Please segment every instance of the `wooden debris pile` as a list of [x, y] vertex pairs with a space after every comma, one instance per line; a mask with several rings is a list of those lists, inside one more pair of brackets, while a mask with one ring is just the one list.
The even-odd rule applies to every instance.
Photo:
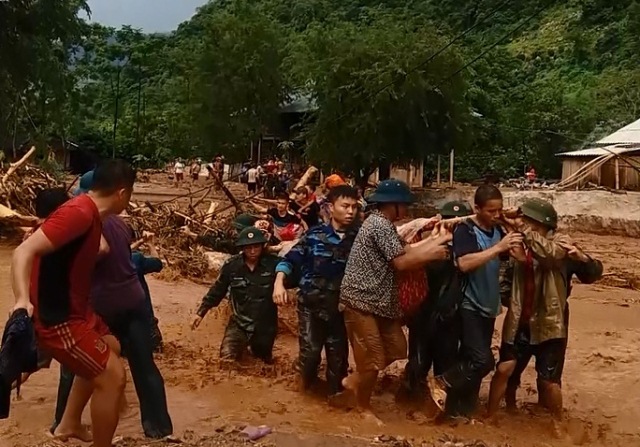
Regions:
[[7, 168], [0, 171], [1, 175], [0, 184], [0, 202], [11, 210], [20, 215], [27, 216], [34, 214], [34, 201], [39, 191], [49, 188], [64, 187], [63, 183], [56, 179], [42, 168], [26, 163], [35, 152], [35, 147], [32, 147], [20, 160], [15, 163], [10, 164]]
[[209, 265], [202, 242], [209, 240], [223, 240], [231, 238], [232, 230], [231, 223], [234, 213], [222, 215], [212, 216], [194, 207], [182, 208], [176, 202], [154, 205], [148, 203], [141, 205], [133, 203], [129, 210], [127, 220], [133, 229], [137, 238], [142, 238], [147, 231], [155, 235], [156, 246], [160, 255], [166, 262], [168, 267], [163, 273], [163, 279], [174, 280], [182, 278], [209, 282], [217, 273], [210, 270]]

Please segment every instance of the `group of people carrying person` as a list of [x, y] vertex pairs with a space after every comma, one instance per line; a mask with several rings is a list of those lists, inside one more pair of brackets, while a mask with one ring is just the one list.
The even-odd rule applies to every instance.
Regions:
[[[374, 208], [364, 221], [358, 222], [359, 193], [345, 183], [330, 188], [327, 197], [329, 220], [310, 228], [281, 260], [267, 251], [269, 241], [259, 228], [248, 226], [241, 231], [236, 242], [241, 252], [228, 260], [198, 309], [192, 327], [197, 328], [206, 314], [228, 294], [233, 311], [221, 347], [221, 357], [237, 361], [248, 351], [269, 364], [277, 332], [277, 307], [289, 303], [288, 289], [297, 288], [299, 351], [296, 365], [302, 390], [314, 390], [324, 349], [329, 403], [341, 407], [356, 407], [368, 418], [380, 422], [372, 409], [371, 398], [379, 373], [397, 360], [407, 359], [402, 391], [415, 400], [431, 397], [443, 416], [472, 418], [476, 413], [481, 381], [494, 370], [488, 405], [488, 416], [494, 419], [505, 394], [508, 408], [513, 409], [521, 375], [531, 358], [535, 356], [540, 402], [559, 424], [562, 416], [561, 382], [568, 339], [568, 303], [573, 275], [588, 284], [602, 276], [602, 264], [582, 251], [568, 236], [557, 233], [558, 216], [551, 203], [538, 199], [528, 199], [517, 209], [503, 209], [502, 193], [493, 185], [482, 185], [475, 193], [473, 210], [466, 202], [448, 202], [441, 208], [440, 215], [425, 222], [422, 236], [413, 241], [403, 241], [396, 225], [405, 220], [414, 197], [407, 185], [394, 179], [381, 182], [367, 201]], [[406, 277], [425, 278], [416, 307], [404, 307]], [[497, 366], [491, 349], [495, 323], [504, 306], [507, 310], [502, 330], [502, 343]], [[349, 345], [355, 361], [355, 372], [348, 374]], [[408, 326], [408, 342], [401, 327]]]
[[[515, 210], [504, 210], [501, 192], [492, 185], [482, 185], [475, 194], [473, 211], [465, 202], [449, 202], [442, 207], [440, 216], [425, 221], [421, 236], [409, 242], [402, 239], [396, 225], [407, 219], [413, 195], [407, 185], [394, 179], [381, 182], [367, 201], [373, 209], [363, 222], [358, 216], [362, 211], [360, 192], [342, 181], [331, 184], [326, 197], [327, 220], [309, 228], [281, 259], [268, 249], [269, 237], [255, 219], [239, 231], [236, 244], [240, 253], [228, 259], [198, 308], [191, 327], [198, 328], [208, 311], [228, 296], [233, 310], [220, 347], [221, 358], [239, 361], [247, 352], [271, 364], [278, 323], [278, 307], [289, 303], [288, 289], [297, 289], [299, 352], [296, 364], [301, 390], [315, 390], [324, 349], [330, 405], [358, 408], [367, 418], [379, 423], [370, 403], [379, 373], [395, 361], [408, 358], [403, 388], [416, 399], [429, 395], [446, 416], [474, 416], [481, 382], [496, 367], [491, 347], [496, 318], [506, 306], [499, 361], [491, 384], [488, 411], [494, 417], [505, 394], [508, 407], [513, 409], [520, 376], [531, 358], [535, 356], [540, 401], [560, 422], [562, 406], [561, 382], [568, 337], [568, 303], [573, 275], [587, 283], [602, 276], [602, 264], [587, 255], [565, 235], [556, 234], [557, 214], [550, 203], [532, 198]], [[93, 439], [94, 447], [110, 447], [124, 402], [125, 372], [121, 356], [127, 356], [140, 403], [143, 429], [148, 437], [159, 438], [173, 433], [162, 377], [154, 362], [152, 335], [153, 317], [144, 276], [144, 259], [132, 262], [131, 231], [119, 215], [128, 207], [136, 174], [125, 162], [113, 160], [102, 163], [82, 181], [76, 197], [44, 207], [42, 224], [14, 251], [11, 277], [16, 302], [14, 310], [25, 309], [32, 318], [40, 351], [62, 363], [61, 384], [53, 434], [61, 438]], [[406, 307], [406, 277], [425, 278], [416, 306]], [[91, 434], [79, 422], [83, 410], [91, 396]], [[353, 353], [356, 369], [349, 375], [349, 345]], [[408, 343], [403, 331], [405, 323], [410, 331]]]

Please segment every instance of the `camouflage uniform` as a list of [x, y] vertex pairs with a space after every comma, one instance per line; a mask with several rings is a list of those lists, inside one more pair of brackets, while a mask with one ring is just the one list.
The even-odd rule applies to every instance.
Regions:
[[285, 273], [294, 282], [298, 284], [299, 352], [298, 366], [304, 383], [307, 387], [316, 381], [323, 347], [327, 360], [327, 380], [333, 395], [342, 390], [341, 381], [347, 376], [348, 364], [348, 341], [342, 313], [338, 309], [340, 288], [347, 261], [357, 230], [353, 228], [346, 231], [342, 238], [329, 223], [311, 229], [289, 252], [275, 270]]
[[[277, 332], [277, 307], [273, 301], [273, 286], [275, 278], [275, 269], [280, 259], [274, 255], [263, 254], [254, 270], [250, 270], [245, 261], [242, 253], [229, 258], [222, 267], [218, 278], [203, 299], [196, 315], [204, 317], [211, 308], [218, 306], [227, 293], [233, 312], [227, 325], [220, 349], [221, 358], [238, 360], [249, 346], [253, 355], [267, 362], [271, 362], [273, 347]], [[244, 236], [249, 233], [256, 243], [266, 241], [258, 229], [248, 228], [240, 234], [238, 241], [242, 241]]]

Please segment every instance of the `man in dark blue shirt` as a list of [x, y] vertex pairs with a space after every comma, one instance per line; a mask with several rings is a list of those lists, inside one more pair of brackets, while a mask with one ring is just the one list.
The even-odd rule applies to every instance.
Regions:
[[276, 269], [277, 274], [274, 289], [274, 301], [278, 304], [285, 304], [288, 300], [285, 285], [285, 278], [298, 285], [299, 347], [298, 367], [303, 390], [309, 389], [316, 381], [323, 348], [327, 359], [327, 380], [332, 396], [337, 396], [342, 390], [342, 379], [347, 376], [348, 364], [348, 340], [343, 315], [338, 309], [341, 284], [349, 254], [357, 232], [356, 228], [350, 227], [357, 214], [357, 191], [345, 184], [332, 189], [328, 196], [331, 212], [331, 222], [312, 228], [288, 253]]
[[501, 310], [500, 277], [500, 257], [507, 255], [511, 249], [522, 244], [522, 235], [518, 233], [511, 233], [504, 235], [499, 225], [503, 206], [502, 193], [493, 185], [482, 185], [477, 190], [474, 197], [475, 215], [466, 222], [457, 226], [453, 236], [453, 250], [458, 269], [465, 275], [460, 313], [462, 332], [459, 362], [443, 374], [429, 380], [429, 387], [434, 401], [440, 409], [444, 410], [448, 391], [454, 390], [458, 393], [473, 396], [473, 405], [464, 412], [468, 415], [473, 412], [482, 379], [493, 370], [495, 361], [491, 350], [491, 346], [495, 321]]

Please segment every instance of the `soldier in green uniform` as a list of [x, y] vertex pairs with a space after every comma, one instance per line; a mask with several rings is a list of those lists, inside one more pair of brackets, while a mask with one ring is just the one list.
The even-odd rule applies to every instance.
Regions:
[[239, 233], [236, 245], [242, 252], [226, 261], [222, 267], [218, 278], [203, 299], [191, 328], [196, 329], [210, 309], [219, 305], [224, 297], [228, 294], [233, 312], [227, 325], [219, 353], [223, 359], [239, 360], [248, 347], [253, 355], [267, 363], [272, 362], [272, 351], [277, 331], [277, 307], [273, 301], [273, 286], [275, 278], [275, 268], [279, 262], [279, 258], [266, 252], [265, 248], [267, 241], [260, 229], [249, 227]]

